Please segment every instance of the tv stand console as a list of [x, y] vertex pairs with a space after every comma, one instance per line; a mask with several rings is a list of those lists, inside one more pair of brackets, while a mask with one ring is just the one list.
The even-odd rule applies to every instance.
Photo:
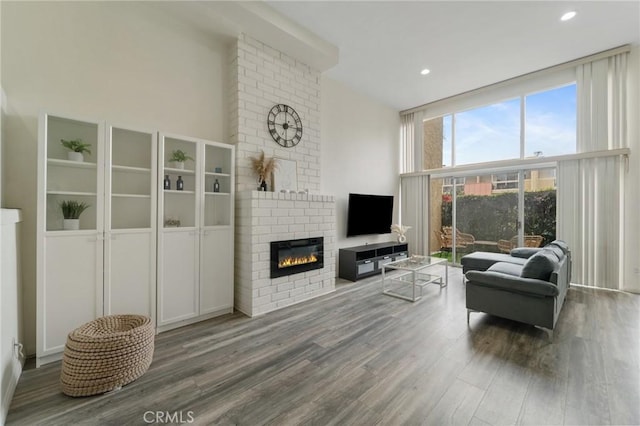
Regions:
[[408, 256], [408, 246], [406, 243], [386, 242], [388, 243], [378, 243], [339, 249], [339, 277], [352, 281], [356, 281], [363, 278], [381, 273], [383, 265], [392, 261], [403, 259]]

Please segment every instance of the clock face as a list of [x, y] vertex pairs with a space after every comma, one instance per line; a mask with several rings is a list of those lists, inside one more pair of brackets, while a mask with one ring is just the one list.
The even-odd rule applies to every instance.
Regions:
[[284, 147], [292, 147], [297, 145], [301, 139], [303, 129], [301, 119], [295, 110], [289, 106], [282, 104], [277, 104], [269, 111], [267, 123], [269, 131], [275, 142]]

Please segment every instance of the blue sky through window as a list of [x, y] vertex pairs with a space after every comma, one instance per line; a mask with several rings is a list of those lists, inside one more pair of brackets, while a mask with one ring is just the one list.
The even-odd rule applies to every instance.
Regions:
[[[456, 165], [520, 158], [520, 97], [499, 103], [455, 114], [455, 135]], [[576, 85], [572, 84], [558, 88], [525, 96], [525, 158], [538, 154], [546, 157], [576, 152]], [[451, 166], [452, 115], [443, 117], [443, 167]]]

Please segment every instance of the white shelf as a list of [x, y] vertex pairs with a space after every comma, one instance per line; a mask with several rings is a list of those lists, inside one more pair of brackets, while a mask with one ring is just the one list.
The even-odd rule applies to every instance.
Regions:
[[144, 168], [127, 166], [123, 166], [113, 165], [112, 168], [114, 171], [118, 171], [134, 173], [141, 173], [145, 174], [151, 172], [151, 168]]
[[147, 198], [147, 199], [151, 198], [151, 196], [147, 194], [118, 194], [114, 193], [113, 192], [112, 197], [131, 198]]
[[45, 236], [54, 236], [61, 237], [66, 236], [68, 237], [73, 236], [86, 235], [93, 236], [97, 236], [97, 232], [96, 229], [91, 229], [69, 230], [65, 230], [59, 229], [57, 230], [49, 230], [45, 231]]
[[94, 169], [97, 167], [96, 163], [82, 162], [51, 158], [48, 158], [47, 161], [48, 165], [52, 166], [69, 167], [81, 168]]
[[195, 191], [181, 190], [164, 190], [165, 193], [180, 194], [195, 194]]
[[232, 175], [225, 173], [207, 172], [203, 173], [208, 176], [225, 177], [229, 177]]
[[195, 171], [194, 170], [184, 169], [179, 169], [175, 168], [165, 167], [164, 170], [165, 174], [169, 174], [188, 175], [194, 175]]
[[162, 227], [163, 232], [195, 232], [197, 231], [197, 227], [188, 227], [184, 226], [172, 227], [163, 226], [163, 229]]
[[231, 195], [229, 193], [221, 192], [207, 192], [209, 191], [205, 192], [205, 195], [223, 196], [227, 196]]
[[95, 196], [98, 195], [94, 192], [84, 192], [64, 191], [47, 191], [47, 195], [60, 195], [81, 196]]

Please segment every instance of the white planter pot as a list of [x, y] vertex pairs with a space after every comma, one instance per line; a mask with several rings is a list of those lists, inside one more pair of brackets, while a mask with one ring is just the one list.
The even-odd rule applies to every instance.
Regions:
[[184, 170], [185, 166], [185, 163], [183, 162], [172, 162], [173, 166], [173, 168], [177, 169]]
[[67, 157], [69, 161], [83, 162], [84, 160], [83, 154], [78, 152], [70, 151], [67, 152]]
[[66, 230], [79, 230], [80, 228], [80, 224], [79, 219], [63, 219], [63, 229]]

